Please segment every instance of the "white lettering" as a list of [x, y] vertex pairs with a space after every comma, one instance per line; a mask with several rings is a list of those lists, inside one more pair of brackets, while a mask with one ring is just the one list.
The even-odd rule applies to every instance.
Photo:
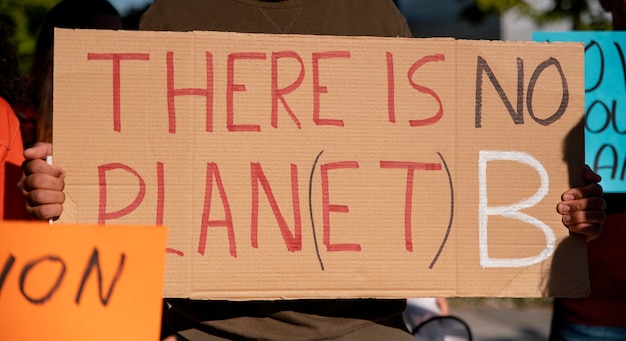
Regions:
[[[480, 151], [479, 156], [479, 241], [480, 263], [483, 268], [508, 267], [520, 267], [529, 266], [543, 261], [551, 256], [554, 250], [556, 238], [551, 228], [541, 221], [520, 211], [533, 206], [542, 200], [548, 192], [549, 184], [549, 178], [546, 170], [539, 161], [527, 153], [510, 151]], [[535, 226], [545, 234], [546, 240], [546, 248], [536, 256], [523, 258], [490, 258], [488, 254], [487, 229], [488, 218], [492, 214], [522, 221]], [[511, 205], [489, 207], [487, 189], [487, 162], [492, 161], [503, 161], [515, 161], [529, 165], [539, 173], [541, 183], [535, 194], [530, 197]]]

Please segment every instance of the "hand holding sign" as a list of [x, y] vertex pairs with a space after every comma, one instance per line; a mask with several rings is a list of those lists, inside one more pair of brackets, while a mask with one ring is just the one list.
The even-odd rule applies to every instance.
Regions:
[[593, 240], [599, 236], [603, 224], [606, 218], [605, 212], [606, 204], [602, 198], [603, 192], [602, 188], [598, 183], [602, 178], [593, 172], [587, 165], [584, 172], [584, 178], [587, 185], [583, 187], [570, 189], [562, 194], [562, 202], [557, 205], [558, 212], [563, 215], [563, 223], [573, 232], [582, 234], [586, 236], [587, 241]]
[[61, 215], [65, 198], [63, 191], [65, 185], [64, 181], [65, 173], [62, 169], [50, 165], [45, 161], [47, 157], [52, 155], [52, 145], [48, 143], [38, 143], [37, 145], [24, 151], [24, 155], [27, 161], [23, 163], [24, 175], [18, 184], [26, 203], [27, 212], [35, 218], [44, 220], [57, 218]]

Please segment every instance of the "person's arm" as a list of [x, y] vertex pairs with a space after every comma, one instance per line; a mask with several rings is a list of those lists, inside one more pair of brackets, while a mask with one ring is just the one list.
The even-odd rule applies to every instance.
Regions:
[[25, 202], [27, 212], [34, 218], [45, 220], [58, 218], [61, 214], [63, 210], [63, 204], [65, 197], [63, 191], [65, 184], [64, 180], [65, 176], [65, 172], [61, 169], [51, 165], [46, 162], [46, 157], [52, 155], [52, 145], [49, 143], [39, 143], [23, 152], [26, 160], [23, 165], [23, 175], [18, 185]]
[[585, 168], [584, 179], [587, 185], [576, 188], [572, 188], [564, 192], [561, 197], [562, 201], [557, 206], [557, 210], [562, 216], [562, 223], [572, 232], [585, 235], [587, 241], [593, 240], [600, 235], [602, 226], [606, 218], [605, 210], [606, 204], [603, 198], [603, 192], [602, 187], [597, 183], [601, 180], [600, 176], [595, 173], [587, 166]]
[[449, 309], [447, 298], [443, 297], [437, 297], [436, 300], [438, 306], [440, 311], [441, 315], [446, 316], [450, 314]]

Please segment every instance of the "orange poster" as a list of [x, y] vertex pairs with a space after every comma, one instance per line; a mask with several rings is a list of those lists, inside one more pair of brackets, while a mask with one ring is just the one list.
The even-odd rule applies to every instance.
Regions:
[[161, 303], [166, 237], [166, 227], [144, 226], [50, 225], [46, 223], [26, 222], [0, 222], [0, 330], [0, 341], [55, 340], [159, 340]]

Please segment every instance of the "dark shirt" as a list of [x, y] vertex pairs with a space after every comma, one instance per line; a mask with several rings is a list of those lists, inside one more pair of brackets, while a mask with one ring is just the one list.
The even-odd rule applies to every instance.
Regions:
[[570, 299], [555, 299], [555, 319], [565, 319], [570, 322], [587, 325], [618, 327], [626, 327], [626, 194], [619, 194], [607, 193], [604, 197], [607, 204], [607, 219], [603, 226], [602, 232], [598, 238], [587, 243], [589, 268], [590, 288], [590, 293], [586, 298]]

